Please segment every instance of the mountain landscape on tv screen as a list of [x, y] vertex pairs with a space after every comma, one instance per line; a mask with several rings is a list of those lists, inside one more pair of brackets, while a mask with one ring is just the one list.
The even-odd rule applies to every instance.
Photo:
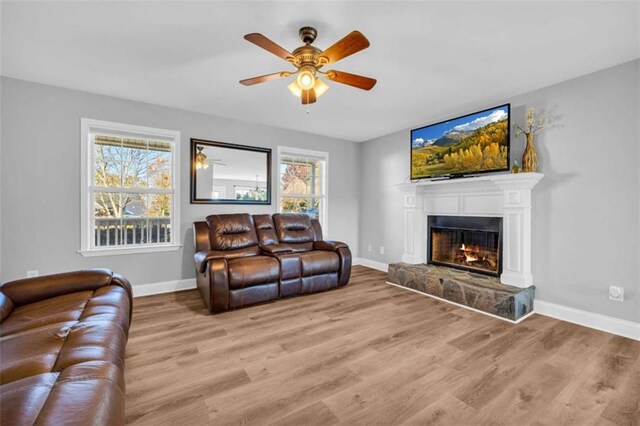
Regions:
[[412, 139], [411, 156], [412, 178], [418, 178], [452, 174], [464, 174], [487, 171], [507, 169], [509, 140], [509, 106], [502, 106], [497, 108], [466, 116], [453, 120], [413, 130], [411, 134]]

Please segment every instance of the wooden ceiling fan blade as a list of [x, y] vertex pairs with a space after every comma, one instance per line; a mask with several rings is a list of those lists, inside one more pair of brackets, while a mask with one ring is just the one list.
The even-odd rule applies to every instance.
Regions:
[[325, 58], [330, 63], [334, 63], [367, 48], [370, 44], [367, 38], [363, 34], [358, 31], [353, 31], [337, 42], [322, 52], [320, 56]]
[[315, 91], [312, 87], [311, 89], [307, 90], [302, 90], [301, 97], [301, 101], [303, 105], [314, 103], [315, 103], [317, 99]]
[[269, 74], [251, 78], [247, 79], [240, 80], [240, 84], [247, 86], [249, 86], [281, 78], [289, 76], [291, 74], [288, 72], [279, 72], [277, 73]]
[[293, 55], [289, 52], [265, 36], [259, 33], [252, 33], [244, 35], [244, 39], [256, 45], [285, 60], [289, 61], [293, 59]]
[[351, 86], [364, 90], [369, 90], [374, 87], [378, 80], [371, 78], [339, 71], [332, 70], [325, 73], [326, 78], [332, 81]]

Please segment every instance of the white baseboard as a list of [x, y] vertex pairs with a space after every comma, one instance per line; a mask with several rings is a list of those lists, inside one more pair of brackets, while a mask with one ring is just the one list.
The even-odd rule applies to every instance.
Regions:
[[133, 296], [138, 297], [166, 293], [188, 290], [196, 288], [196, 278], [186, 279], [177, 280], [155, 283], [151, 283], [133, 286]]
[[538, 314], [561, 320], [621, 336], [636, 340], [640, 340], [640, 323], [633, 322], [599, 314], [581, 310], [536, 299], [534, 302], [534, 312]]
[[384, 272], [388, 272], [388, 264], [371, 260], [364, 258], [354, 258], [352, 261], [352, 265], [359, 265], [367, 267], [378, 270]]

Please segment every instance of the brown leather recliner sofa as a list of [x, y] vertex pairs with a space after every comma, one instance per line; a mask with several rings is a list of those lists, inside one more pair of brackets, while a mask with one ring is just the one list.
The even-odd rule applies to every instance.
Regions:
[[124, 357], [132, 309], [132, 295], [130, 283], [122, 277], [107, 270], [87, 270], [39, 277], [8, 282], [0, 286], [0, 425], [26, 424], [87, 424], [116, 425], [125, 423]]
[[209, 215], [205, 221], [194, 222], [194, 235], [196, 250], [194, 258], [197, 272], [197, 285], [208, 310], [212, 312], [220, 312], [230, 309], [284, 297], [317, 292], [348, 285], [351, 271], [351, 252], [345, 243], [323, 240], [319, 222], [306, 215], [290, 214], [258, 215], [241, 214]]

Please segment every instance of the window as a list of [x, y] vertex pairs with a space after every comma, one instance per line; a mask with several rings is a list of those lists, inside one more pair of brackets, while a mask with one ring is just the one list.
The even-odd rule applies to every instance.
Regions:
[[327, 175], [328, 153], [291, 148], [279, 147], [278, 151], [279, 163], [279, 191], [278, 195], [279, 209], [280, 213], [303, 213], [319, 219], [325, 233], [327, 232]]
[[234, 192], [236, 200], [267, 200], [267, 192], [266, 187], [262, 187], [256, 186], [252, 187], [246, 186], [234, 185]]
[[91, 120], [81, 119], [82, 149], [82, 237], [80, 253], [86, 256], [176, 250], [180, 247], [178, 231], [179, 224], [178, 211], [179, 206], [178, 159], [177, 144], [180, 139], [179, 132]]

